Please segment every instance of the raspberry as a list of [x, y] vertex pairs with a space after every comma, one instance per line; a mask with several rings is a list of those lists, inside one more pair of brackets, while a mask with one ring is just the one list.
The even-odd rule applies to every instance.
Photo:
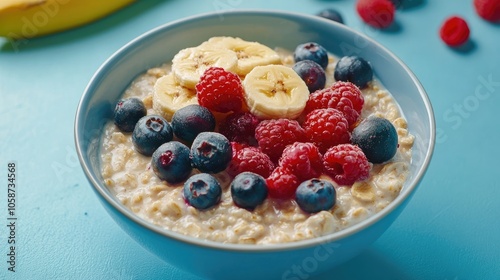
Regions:
[[445, 21], [441, 27], [440, 32], [440, 36], [443, 41], [448, 45], [452, 47], [456, 47], [461, 45], [465, 43], [468, 39], [470, 34], [470, 31], [466, 21], [459, 17], [455, 16], [445, 19]]
[[350, 82], [341, 81], [337, 81], [330, 87], [334, 90], [339, 92], [341, 96], [347, 98], [351, 101], [356, 112], [361, 113], [362, 109], [363, 109], [364, 99], [361, 90], [354, 84]]
[[239, 151], [244, 148], [249, 147], [246, 143], [237, 142], [235, 141], [231, 141], [230, 144], [231, 144], [232, 154], [233, 159]]
[[242, 143], [255, 144], [255, 138], [254, 138], [256, 126], [260, 123], [256, 116], [248, 112], [238, 112], [236, 113], [232, 113], [226, 117], [224, 121], [220, 125], [219, 132], [227, 137], [230, 141], [234, 141]]
[[349, 82], [336, 81], [331, 87], [315, 92], [311, 94], [305, 108], [304, 112], [307, 114], [316, 109], [333, 108], [342, 112], [350, 125], [354, 124], [359, 117], [364, 103], [364, 99], [361, 92], [357, 86]]
[[394, 4], [388, 0], [359, 0], [356, 5], [357, 12], [364, 22], [374, 27], [379, 28], [385, 28], [390, 26], [394, 20], [395, 8]]
[[332, 101], [332, 105], [333, 104], [337, 102], [332, 100], [337, 98], [335, 91], [331, 90], [331, 88], [324, 88], [326, 89], [319, 90], [312, 93], [311, 93], [304, 109], [304, 114], [308, 114], [314, 110], [328, 108], [328, 104]]
[[349, 124], [343, 114], [338, 110], [331, 108], [327, 108], [325, 109], [317, 109], [308, 114], [303, 125], [308, 140], [316, 145], [322, 153], [331, 147], [339, 144], [348, 143], [350, 140]]
[[294, 120], [284, 119], [274, 119], [270, 120], [264, 120], [258, 125], [255, 131], [255, 137], [257, 140], [259, 146], [262, 150], [265, 153], [270, 157], [273, 162], [277, 162], [286, 146], [295, 142], [301, 142], [305, 140], [305, 132], [298, 122]]
[[323, 170], [322, 157], [317, 147], [312, 143], [308, 143], [296, 142], [284, 148], [283, 154], [279, 161], [279, 166], [283, 167], [289, 170], [301, 180], [303, 181], [320, 176]]
[[240, 78], [235, 74], [227, 71], [219, 67], [209, 67], [201, 77], [199, 82], [196, 86], [198, 101], [200, 105], [206, 107], [211, 110], [217, 112], [226, 113], [231, 111], [236, 112], [241, 110], [244, 102], [243, 93], [243, 89]]
[[266, 180], [266, 183], [268, 187], [268, 193], [271, 198], [284, 199], [288, 199], [293, 198], [298, 187], [300, 183], [299, 179], [289, 170], [283, 167], [277, 167]]
[[238, 144], [232, 144], [233, 152], [236, 150], [236, 153], [234, 153], [231, 161], [227, 169], [228, 174], [234, 177], [239, 174], [246, 171], [252, 172], [260, 175], [265, 178], [270, 175], [274, 168], [274, 164], [266, 154], [256, 147], [244, 147], [238, 150]]
[[476, 11], [478, 15], [484, 19], [492, 22], [496, 22], [500, 21], [500, 1], [496, 0], [474, 0], [474, 6]]
[[350, 144], [341, 144], [331, 148], [323, 155], [323, 162], [326, 174], [332, 177], [333, 180], [340, 185], [351, 185], [357, 181], [361, 181], [368, 178], [371, 166], [362, 150], [358, 146]]

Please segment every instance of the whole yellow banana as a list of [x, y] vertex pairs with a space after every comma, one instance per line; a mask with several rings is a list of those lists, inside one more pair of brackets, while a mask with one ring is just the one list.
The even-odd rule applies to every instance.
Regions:
[[12, 39], [27, 39], [65, 30], [92, 22], [136, 1], [134, 0], [2, 0], [0, 3], [0, 37], [6, 37]]

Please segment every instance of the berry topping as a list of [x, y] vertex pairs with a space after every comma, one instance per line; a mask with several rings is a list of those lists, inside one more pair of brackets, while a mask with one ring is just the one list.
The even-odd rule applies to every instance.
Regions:
[[351, 142], [361, 148], [368, 159], [372, 163], [381, 163], [389, 160], [396, 154], [398, 145], [398, 136], [395, 128], [389, 120], [379, 117], [371, 116], [359, 123], [359, 124], [352, 132]]
[[161, 179], [173, 184], [181, 182], [187, 179], [192, 170], [191, 164], [189, 156], [190, 151], [188, 147], [181, 143], [176, 141], [171, 141], [160, 146], [152, 155], [151, 165], [154, 173]]
[[294, 58], [295, 62], [297, 62], [305, 60], [309, 60], [313, 61], [317, 63], [325, 70], [328, 65], [329, 61], [327, 52], [325, 48], [317, 43], [313, 42], [309, 42], [307, 43], [301, 44], [297, 46], [294, 52]]
[[318, 16], [335, 21], [340, 23], [344, 23], [342, 15], [336, 10], [331, 8], [326, 8], [328, 9], [325, 9], [316, 14]]
[[175, 136], [180, 139], [189, 143], [193, 141], [198, 134], [202, 132], [213, 131], [215, 128], [216, 123], [214, 115], [206, 108], [196, 104], [192, 104], [184, 107], [180, 109], [175, 112], [172, 118], [172, 125]]
[[492, 22], [496, 22], [500, 21], [500, 1], [496, 0], [474, 0], [474, 6], [476, 11], [478, 15], [484, 19]]
[[239, 112], [235, 113], [232, 113], [226, 117], [224, 121], [219, 125], [219, 131], [231, 141], [250, 144], [255, 144], [255, 130], [259, 122], [258, 118], [254, 115], [249, 112]]
[[305, 139], [305, 134], [304, 130], [297, 121], [286, 119], [273, 119], [271, 120], [264, 120], [256, 128], [255, 134], [258, 144], [262, 151], [270, 157], [273, 162], [277, 162], [286, 146], [295, 142], [303, 142]]
[[235, 74], [227, 71], [219, 67], [209, 67], [201, 77], [199, 82], [196, 86], [197, 95], [199, 104], [215, 112], [227, 113], [232, 111], [236, 112], [241, 110], [244, 100], [243, 93], [243, 89], [240, 78]]
[[459, 17], [454, 16], [445, 20], [445, 21], [442, 25], [439, 33], [442, 40], [448, 45], [452, 47], [457, 47], [464, 44], [469, 39], [470, 31], [466, 21]]
[[340, 144], [329, 149], [323, 156], [323, 162], [326, 174], [332, 177], [333, 180], [340, 185], [351, 185], [357, 181], [361, 181], [368, 178], [371, 166], [362, 150], [357, 146], [350, 144]]
[[133, 131], [138, 120], [145, 116], [148, 113], [143, 103], [140, 99], [136, 98], [130, 98], [128, 99], [123, 99], [117, 102], [114, 112], [114, 123], [121, 131], [126, 132], [131, 132]]
[[161, 145], [172, 140], [173, 138], [173, 131], [171, 125], [162, 117], [158, 115], [149, 115], [141, 118], [137, 123], [134, 130], [133, 129], [132, 140], [133, 144], [137, 151], [142, 154], [147, 156], [151, 156], [156, 149]]
[[295, 198], [300, 208], [304, 211], [310, 213], [316, 213], [324, 210], [328, 210], [332, 208], [335, 204], [336, 196], [336, 192], [334, 186], [329, 182], [325, 180], [315, 179], [311, 179], [301, 183], [297, 189]]
[[338, 92], [336, 92], [330, 87], [314, 92], [310, 95], [303, 113], [307, 115], [311, 112], [317, 109], [321, 109], [332, 108], [336, 109], [335, 106], [339, 99]]
[[376, 28], [385, 28], [390, 26], [394, 20], [395, 10], [395, 6], [391, 1], [387, 0], [358, 0], [356, 5], [356, 9], [359, 15], [364, 22]]
[[187, 203], [195, 208], [200, 210], [204, 210], [209, 208], [215, 205], [220, 201], [222, 194], [222, 190], [220, 185], [216, 178], [209, 174], [205, 173], [200, 173], [192, 176], [184, 183], [183, 192], [184, 197]]
[[328, 108], [324, 109], [317, 109], [309, 113], [306, 117], [306, 119], [303, 125], [308, 140], [316, 145], [322, 153], [331, 147], [339, 144], [348, 143], [350, 140], [349, 124], [342, 112], [332, 108]]
[[299, 179], [289, 170], [283, 167], [277, 167], [266, 180], [266, 183], [268, 187], [268, 193], [271, 198], [282, 199], [289, 199], [294, 197], [296, 190], [300, 183]]
[[334, 76], [335, 80], [340, 81], [347, 81], [351, 82], [360, 88], [366, 87], [369, 82], [373, 79], [373, 71], [371, 66], [369, 62], [360, 57], [356, 56], [343, 56], [337, 63], [334, 72]]
[[308, 88], [310, 93], [320, 89], [324, 88], [326, 81], [326, 75], [324, 69], [317, 63], [313, 61], [309, 60], [303, 60], [294, 64], [292, 68], [302, 79], [306, 84]]
[[242, 149], [246, 147], [250, 147], [245, 143], [243, 143], [232, 141], [230, 142], [231, 146], [233, 159], [237, 153], [238, 152]]
[[263, 202], [266, 198], [268, 194], [266, 182], [264, 178], [260, 175], [250, 172], [244, 172], [235, 177], [230, 186], [232, 199], [237, 206], [251, 210], [252, 210]]
[[229, 140], [222, 134], [214, 132], [201, 132], [194, 140], [192, 144], [190, 157], [193, 166], [202, 172], [211, 173], [217, 173], [226, 169], [230, 162], [232, 157], [232, 149]]
[[356, 112], [361, 113], [364, 103], [364, 99], [361, 90], [354, 84], [350, 82], [338, 81], [337, 81], [330, 87], [334, 90], [339, 92], [341, 96], [349, 99], [352, 103], [353, 107]]
[[244, 147], [239, 149], [232, 142], [233, 152], [234, 153], [231, 161], [227, 169], [228, 174], [234, 177], [243, 172], [252, 172], [260, 175], [264, 177], [268, 177], [274, 169], [274, 164], [269, 157], [258, 148], [256, 147]]
[[305, 108], [304, 113], [307, 114], [316, 109], [334, 108], [342, 112], [350, 125], [354, 124], [359, 117], [364, 101], [361, 91], [353, 83], [347, 82], [337, 81], [330, 87], [315, 92], [311, 94]]
[[322, 156], [319, 151], [319, 150], [315, 145], [311, 143], [306, 143], [296, 142], [291, 145], [287, 146], [283, 152], [283, 154], [279, 161], [279, 165], [289, 170], [301, 180], [305, 180], [320, 176], [322, 172], [323, 167], [322, 160]]

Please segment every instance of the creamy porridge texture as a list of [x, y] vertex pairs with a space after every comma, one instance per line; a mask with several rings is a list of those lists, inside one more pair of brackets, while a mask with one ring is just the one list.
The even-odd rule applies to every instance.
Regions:
[[[406, 179], [411, 159], [411, 149], [414, 138], [408, 132], [407, 124], [397, 104], [390, 94], [374, 79], [367, 87], [362, 89], [364, 104], [360, 119], [373, 115], [385, 118], [391, 122], [396, 129], [398, 137], [398, 146], [396, 155], [386, 163], [372, 165], [368, 179], [354, 183], [352, 186], [340, 186], [335, 183], [336, 199], [334, 207], [330, 210], [312, 214], [304, 212], [293, 199], [287, 200], [266, 199], [252, 211], [235, 206], [231, 196], [230, 187], [232, 177], [224, 171], [214, 175], [220, 183], [223, 191], [220, 202], [215, 206], [206, 210], [199, 210], [187, 204], [182, 193], [183, 183], [173, 185], [159, 179], [151, 169], [151, 157], [141, 155], [135, 150], [130, 133], [121, 132], [111, 121], [106, 125], [102, 138], [101, 153], [102, 174], [106, 184], [123, 204], [143, 219], [160, 227], [193, 237], [227, 243], [266, 244], [289, 242], [312, 238], [339, 231], [360, 222], [381, 210], [397, 197]], [[147, 114], [160, 114], [153, 104], [153, 93], [156, 81], [172, 73], [171, 64], [169, 63], [149, 70], [135, 79], [124, 93], [123, 98], [136, 97], [142, 100], [147, 109]], [[326, 70], [327, 86], [334, 82], [333, 73], [337, 58], [330, 54], [328, 66]], [[294, 62], [293, 56], [285, 49], [276, 49], [282, 64], [290, 67]], [[238, 74], [242, 77], [249, 72], [245, 64], [237, 70], [246, 72]], [[195, 94], [186, 104], [196, 102]], [[327, 176], [322, 174], [321, 178], [334, 182]], [[196, 77], [189, 81], [195, 84]], [[193, 174], [200, 172], [193, 168]], [[168, 113], [165, 117], [170, 121]]]

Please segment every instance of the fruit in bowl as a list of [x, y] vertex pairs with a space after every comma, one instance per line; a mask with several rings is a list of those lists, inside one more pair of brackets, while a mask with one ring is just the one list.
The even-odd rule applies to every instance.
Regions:
[[[284, 277], [291, 266], [322, 250], [330, 254], [313, 273], [318, 273], [353, 256], [376, 239], [396, 217], [414, 191], [428, 164], [434, 143], [434, 126], [431, 108], [422, 87], [407, 68], [380, 45], [336, 23], [304, 15], [281, 12], [239, 11], [224, 13], [221, 25], [217, 14], [204, 15], [163, 26], [140, 37], [126, 46], [105, 63], [90, 83], [78, 109], [75, 131], [77, 146], [84, 170], [106, 209], [130, 235], [146, 248], [171, 263], [199, 275], [220, 278], [219, 273], [230, 265], [239, 278]], [[186, 179], [168, 183], [151, 170], [152, 161], [165, 168], [173, 157], [164, 153], [151, 157], [136, 152], [128, 134], [119, 130], [112, 122], [103, 125], [118, 100], [124, 97], [135, 97], [142, 100], [150, 115], [157, 113], [173, 123], [173, 116], [185, 106], [197, 104], [209, 110], [216, 122], [215, 128], [199, 134], [215, 133], [218, 140], [203, 141], [176, 139], [171, 141], [187, 147], [196, 142], [194, 158], [217, 159], [218, 164], [206, 169], [196, 162]], [[362, 149], [349, 142], [354, 128], [371, 115], [388, 119], [398, 133], [398, 155], [382, 163], [369, 163]], [[361, 37], [372, 47], [361, 50], [358, 56], [368, 60], [377, 78], [360, 89], [349, 81], [334, 81], [333, 72], [339, 58], [344, 56], [339, 42], [352, 43]], [[329, 64], [325, 69], [326, 87], [311, 93], [303, 77], [293, 70], [293, 49], [306, 42], [314, 42], [329, 51]], [[221, 93], [226, 87], [208, 79], [212, 67], [222, 68], [217, 76], [230, 81], [231, 93]], [[225, 136], [220, 132], [239, 130], [223, 122], [228, 119], [232, 124], [243, 119], [245, 136], [238, 140], [232, 132]], [[249, 169], [256, 170], [246, 183], [231, 187], [234, 180]], [[257, 65], [244, 51], [263, 57]], [[194, 258], [200, 258], [201, 266], [191, 267]], [[279, 38], [284, 30], [297, 36]], [[268, 268], [256, 272], [250, 268], [255, 265]], [[206, 46], [218, 43], [218, 53]], [[255, 196], [244, 195], [243, 188], [253, 191]], [[266, 32], [254, 33], [255, 24]], [[381, 192], [391, 199], [379, 201]], [[230, 160], [218, 161], [229, 154]], [[338, 38], [337, 43], [325, 38]], [[161, 86], [162, 81], [168, 81], [168, 86]], [[179, 36], [184, 40], [170, 40]], [[219, 89], [207, 91], [212, 86]], [[272, 261], [273, 267], [265, 266]]]
[[[116, 122], [109, 122], [105, 129], [101, 147], [102, 173], [105, 183], [126, 206], [142, 218], [165, 229], [202, 239], [229, 243], [266, 244], [290, 242], [327, 235], [349, 227], [379, 212], [399, 194], [408, 173], [414, 136], [407, 131], [407, 123], [390, 93], [375, 80], [369, 62], [359, 57], [336, 57], [315, 41], [300, 44], [292, 52], [280, 47], [277, 51], [258, 42], [226, 36], [212, 37], [198, 45], [179, 50], [171, 62], [159, 62], [160, 67], [150, 69], [135, 79], [115, 108], [115, 116], [127, 109], [124, 105], [139, 100], [147, 104], [148, 115], [138, 120], [131, 135]], [[246, 195], [257, 201], [246, 205], [232, 188], [238, 175], [246, 172], [263, 177], [265, 191], [258, 189]], [[180, 160], [183, 154], [160, 145], [172, 141], [182, 141], [190, 149], [189, 160]], [[366, 191], [374, 194], [371, 201], [359, 200], [351, 186], [357, 182], [363, 182]], [[173, 75], [174, 93], [162, 87], [164, 79]], [[172, 94], [181, 101], [171, 106], [163, 102]], [[237, 140], [231, 131], [244, 131], [246, 137]], [[315, 83], [317, 72], [322, 74], [323, 82]], [[192, 167], [179, 169], [179, 162]], [[137, 107], [131, 107], [131, 120]], [[269, 194], [269, 198], [261, 199], [262, 193]], [[183, 183], [185, 188], [181, 194], [178, 190]], [[172, 126], [162, 117], [171, 118]], [[211, 195], [215, 186], [217, 196]], [[240, 228], [254, 228], [247, 232]], [[193, 182], [191, 178], [204, 178]]]

